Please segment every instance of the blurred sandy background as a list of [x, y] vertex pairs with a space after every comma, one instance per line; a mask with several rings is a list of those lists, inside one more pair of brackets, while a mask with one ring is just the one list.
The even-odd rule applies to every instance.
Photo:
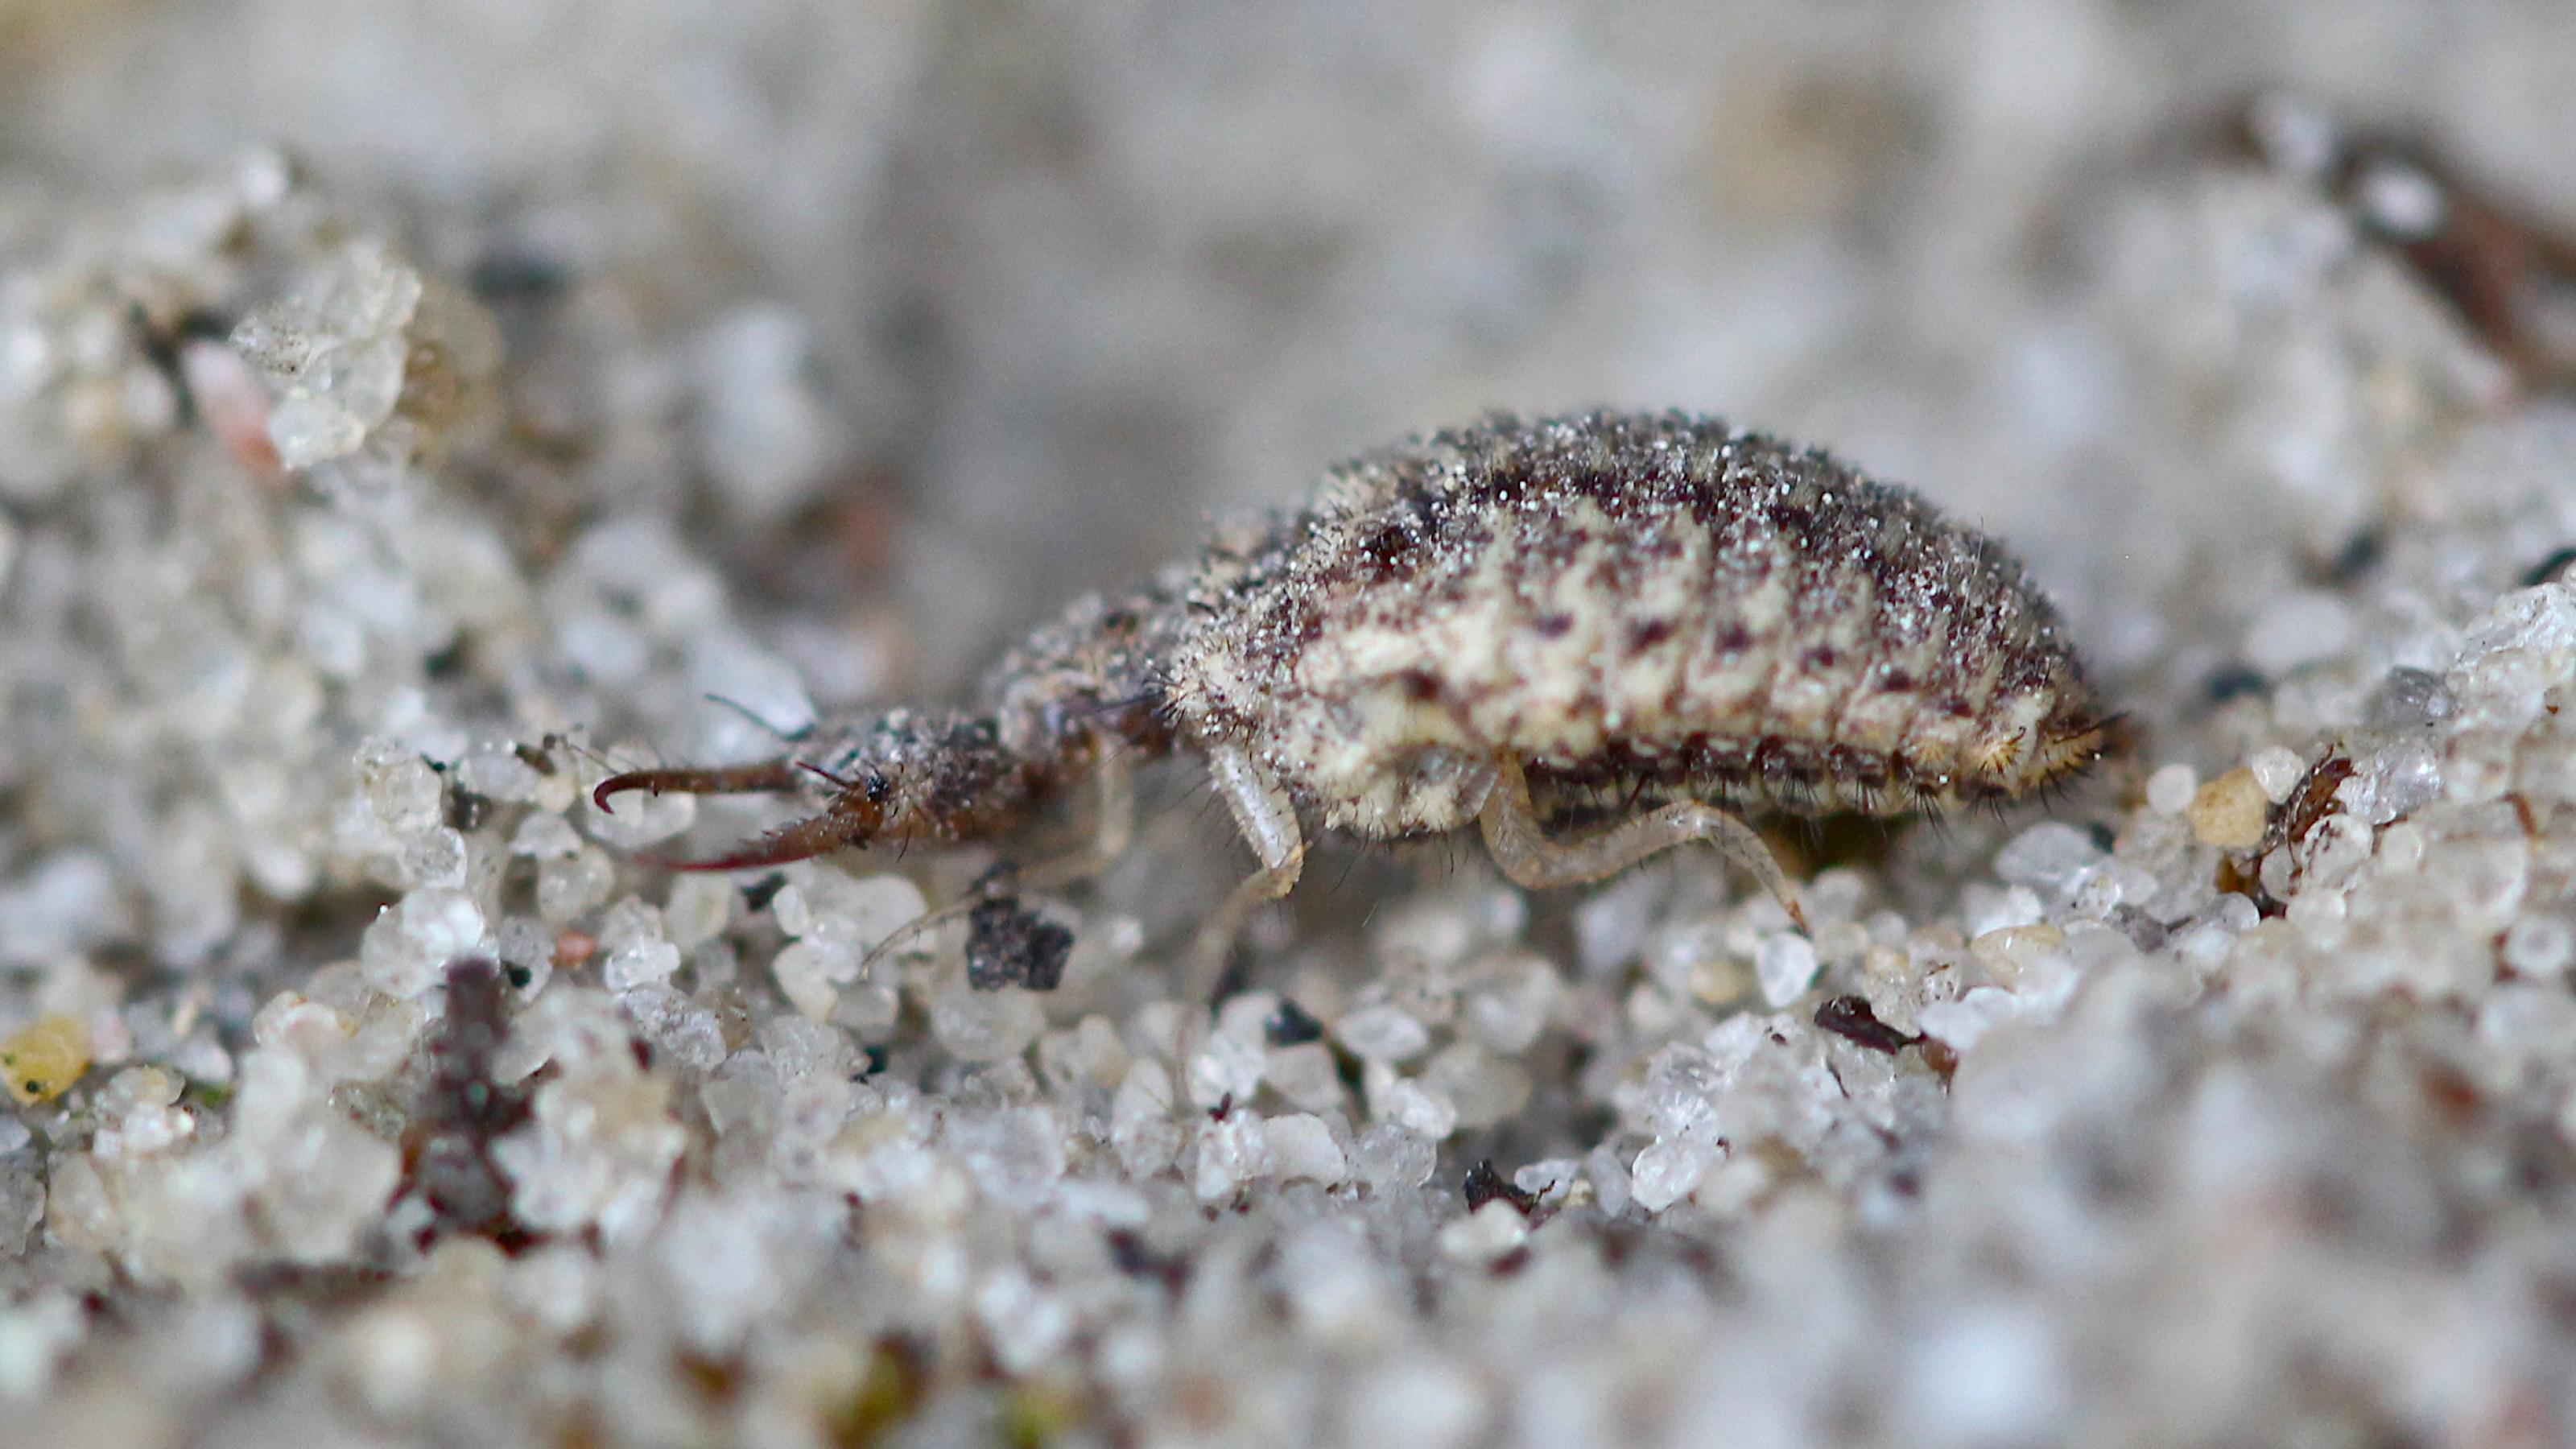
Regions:
[[[928, 684], [951, 678], [1035, 607], [1157, 561], [1194, 536], [1211, 510], [1294, 501], [1330, 459], [1486, 408], [1610, 404], [1710, 409], [1840, 449], [2011, 534], [2096, 634], [2109, 628], [2090, 582], [2118, 578], [2133, 605], [2175, 564], [2110, 558], [2206, 500], [2137, 494], [2151, 461], [2124, 349], [2099, 306], [2122, 191], [2202, 143], [2248, 94], [2280, 87], [2352, 120], [2420, 128], [2508, 192], [2566, 213], [2576, 192], [2576, 13], [2558, 4], [2097, 4], [1994, 0], [1936, 4], [1013, 4], [168, 3], [20, 0], [0, 10], [0, 184], [112, 189], [262, 140], [284, 142], [342, 190], [406, 198], [442, 219], [431, 261], [618, 274], [623, 327], [697, 343], [679, 357], [811, 355], [825, 408], [809, 447], [730, 517], [744, 570], [795, 591], [864, 590], [909, 570]], [[808, 505], [872, 494], [913, 525], [909, 546], [791, 568], [773, 531]], [[722, 323], [748, 304], [782, 336]]]

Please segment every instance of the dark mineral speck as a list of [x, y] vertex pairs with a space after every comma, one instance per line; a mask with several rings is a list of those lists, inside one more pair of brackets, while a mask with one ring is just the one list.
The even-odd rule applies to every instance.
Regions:
[[1516, 1186], [1498, 1174], [1491, 1159], [1481, 1159], [1468, 1173], [1462, 1184], [1461, 1191], [1468, 1210], [1472, 1212], [1489, 1202], [1499, 1199], [1507, 1202], [1525, 1216], [1530, 1215], [1538, 1206], [1538, 1196]]
[[1923, 1040], [1920, 1036], [1899, 1030], [1880, 1021], [1866, 998], [1854, 995], [1845, 995], [1827, 999], [1816, 1008], [1814, 1019], [1819, 1027], [1869, 1049], [1891, 1054]]
[[1319, 1040], [1325, 1032], [1320, 1022], [1291, 999], [1283, 998], [1264, 1023], [1264, 1038], [1273, 1046], [1284, 1047]]
[[2556, 549], [2526, 570], [2519, 580], [2524, 587], [2532, 587], [2555, 579], [2572, 564], [2576, 564], [2576, 546], [2567, 546]]
[[2211, 703], [2223, 703], [2246, 696], [2258, 694], [2269, 688], [2269, 682], [2261, 671], [2242, 663], [2232, 663], [2211, 672], [2203, 682], [2203, 693]]
[[452, 784], [448, 787], [444, 817], [450, 827], [464, 833], [471, 833], [480, 828], [492, 813], [494, 802], [487, 797]]
[[772, 872], [745, 883], [741, 888], [745, 909], [754, 912], [765, 910], [778, 893], [788, 882], [782, 873]]
[[980, 900], [968, 914], [969, 931], [966, 949], [968, 983], [976, 990], [991, 991], [1015, 986], [1035, 991], [1053, 991], [1060, 983], [1074, 940], [1072, 931], [1031, 911], [1016, 897], [1004, 896]]

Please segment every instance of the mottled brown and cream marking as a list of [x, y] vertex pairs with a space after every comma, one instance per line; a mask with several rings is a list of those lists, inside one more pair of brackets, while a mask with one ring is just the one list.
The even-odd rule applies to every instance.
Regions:
[[[2105, 718], [2052, 608], [1995, 542], [1822, 454], [1695, 416], [1597, 413], [1527, 422], [1503, 417], [1409, 443], [1335, 469], [1310, 510], [1223, 535], [1133, 594], [1086, 598], [1004, 658], [967, 711], [896, 710], [819, 734], [794, 756], [755, 767], [641, 770], [602, 783], [600, 807], [622, 790], [821, 790], [820, 812], [700, 868], [759, 867], [880, 840], [966, 841], [1013, 829], [1040, 799], [1087, 777], [1102, 785], [1103, 819], [1095, 846], [1057, 875], [1094, 868], [1125, 842], [1128, 763], [1185, 749], [1202, 755], [1260, 867], [1212, 923], [1206, 944], [1220, 950], [1249, 910], [1296, 883], [1307, 820], [1377, 839], [1476, 825], [1505, 874], [1532, 889], [1595, 880], [1676, 844], [1704, 840], [1753, 872], [1796, 912], [1786, 877], [1735, 810], [1890, 814], [2017, 799], [2086, 766], [2105, 749]], [[1625, 802], [1625, 817], [1574, 839], [1548, 828], [1597, 799]]]

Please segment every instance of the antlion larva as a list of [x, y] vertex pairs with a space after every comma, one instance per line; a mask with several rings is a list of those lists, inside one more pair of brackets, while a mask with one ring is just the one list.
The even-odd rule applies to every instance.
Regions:
[[[1202, 756], [1259, 866], [1210, 922], [1201, 946], [1221, 952], [1249, 911], [1297, 882], [1308, 820], [1375, 840], [1477, 826], [1501, 871], [1529, 889], [1594, 881], [1677, 844], [1706, 840], [1798, 910], [1782, 868], [1735, 810], [1891, 814], [2017, 799], [2086, 766], [2104, 752], [2107, 723], [2053, 609], [1997, 543], [1823, 454], [1691, 415], [1594, 413], [1533, 421], [1502, 417], [1406, 443], [1334, 469], [1309, 509], [1226, 532], [1137, 591], [1082, 599], [1002, 659], [967, 710], [898, 709], [813, 732], [792, 755], [754, 766], [630, 771], [597, 787], [600, 808], [623, 790], [817, 791], [819, 811], [695, 869], [757, 868], [883, 840], [965, 842], [1017, 828], [1040, 800], [1088, 777], [1101, 785], [1102, 814], [1093, 848], [1049, 873], [1063, 879], [1097, 867], [1127, 840], [1130, 762], [1186, 749]], [[1573, 827], [1608, 800], [1616, 819]]]

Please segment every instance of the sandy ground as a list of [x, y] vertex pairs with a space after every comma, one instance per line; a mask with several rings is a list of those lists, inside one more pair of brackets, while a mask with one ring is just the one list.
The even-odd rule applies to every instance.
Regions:
[[[2575, 1433], [2576, 849], [2576, 594], [2557, 580], [2576, 535], [2576, 16], [2559, 6], [1946, 4], [1681, 6], [391, 5], [0, 2], [0, 1288], [0, 1437], [31, 1444], [2555, 1444]], [[1021, 628], [1192, 546], [1217, 517], [1298, 503], [1334, 459], [1487, 410], [1702, 410], [1826, 446], [2006, 538], [2060, 603], [2135, 746], [2056, 806], [1898, 830], [1791, 831], [1813, 931], [1698, 858], [1535, 898], [1502, 885], [1472, 841], [1324, 852], [1214, 1003], [1188, 984], [1187, 935], [1248, 863], [1190, 760], [1150, 775], [1140, 839], [1111, 872], [1030, 904], [1075, 939], [1058, 989], [971, 990], [957, 926], [863, 964], [868, 945], [968, 884], [993, 854], [860, 854], [732, 879], [657, 871], [650, 854], [737, 839], [777, 808], [669, 797], [603, 817], [583, 797], [613, 767], [758, 758], [808, 720], [952, 696]]]

